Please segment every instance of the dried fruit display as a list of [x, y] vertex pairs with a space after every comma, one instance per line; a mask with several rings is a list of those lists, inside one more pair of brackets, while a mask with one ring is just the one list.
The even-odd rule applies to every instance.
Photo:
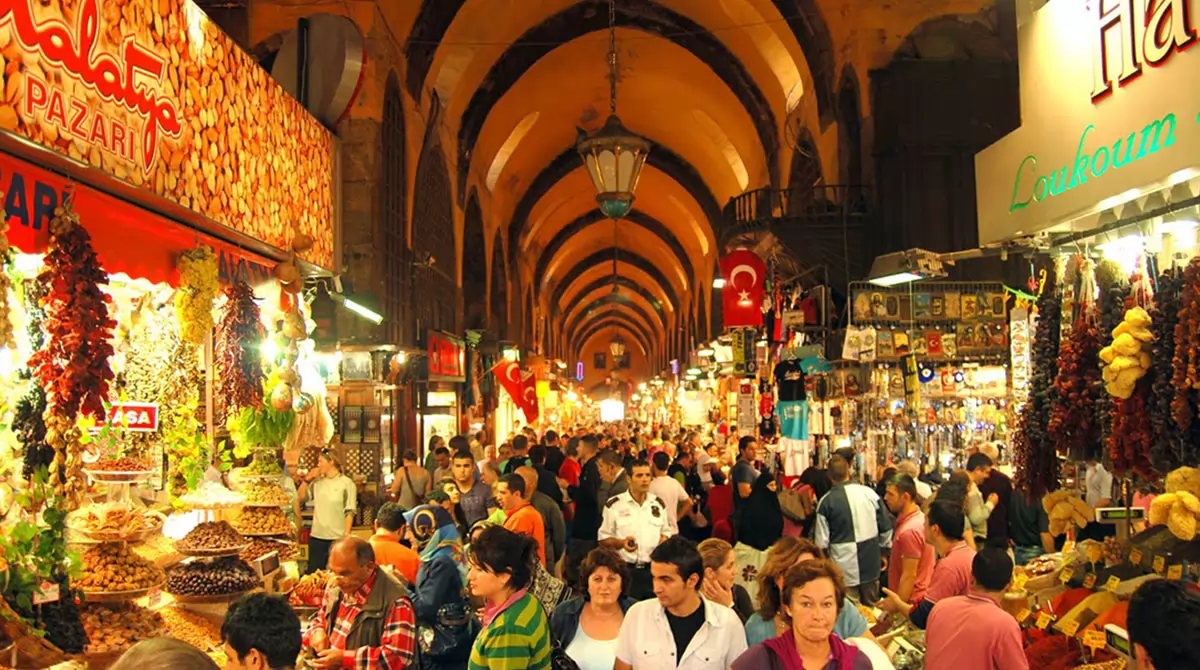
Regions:
[[159, 612], [169, 628], [172, 636], [205, 651], [222, 646], [219, 624], [203, 616], [177, 607], [164, 607]]
[[[16, 349], [16, 345], [10, 311], [11, 307], [9, 300], [9, 294], [13, 288], [8, 273], [0, 270], [0, 345], [7, 347], [11, 350]], [[8, 222], [0, 221], [0, 265], [8, 266], [12, 259], [12, 252], [7, 239]]]
[[83, 575], [75, 584], [85, 592], [124, 592], [151, 588], [162, 584], [164, 576], [162, 570], [149, 561], [130, 550], [128, 545], [120, 543], [104, 543], [87, 550], [81, 555]]
[[212, 560], [194, 560], [178, 564], [168, 569], [166, 590], [174, 595], [193, 596], [216, 596], [240, 593], [259, 586], [259, 579], [252, 569], [239, 558], [231, 557]]
[[51, 287], [44, 299], [46, 317], [43, 326], [48, 336], [45, 345], [31, 356], [30, 365], [46, 389], [51, 412], [59, 416], [74, 419], [79, 413], [103, 418], [110, 383], [114, 376], [109, 360], [114, 353], [110, 341], [115, 323], [109, 314], [109, 297], [100, 287], [107, 282], [107, 277], [91, 244], [90, 236], [71, 207], [71, 200], [67, 199], [65, 206], [57, 209], [50, 223], [50, 248], [44, 259], [44, 268], [37, 279]]
[[302, 577], [293, 589], [289, 597], [289, 602], [294, 606], [304, 606], [315, 607], [320, 605], [326, 589], [333, 582], [334, 574], [327, 570], [319, 570]]
[[227, 409], [260, 407], [263, 402], [263, 385], [264, 379], [263, 364], [259, 346], [267, 335], [260, 319], [260, 310], [255, 302], [252, 288], [244, 282], [239, 282], [226, 289], [228, 301], [217, 329], [215, 354], [217, 373], [216, 394], [224, 403]]
[[121, 651], [143, 640], [166, 636], [169, 631], [163, 618], [158, 612], [132, 604], [118, 605], [88, 604], [83, 608], [82, 615], [83, 622], [89, 641], [86, 650], [87, 654], [102, 654]]
[[69, 521], [70, 526], [83, 532], [94, 539], [109, 540], [115, 541], [142, 536], [160, 530], [164, 522], [164, 517], [157, 513], [142, 509], [133, 509], [123, 505], [106, 505], [93, 506], [79, 510], [72, 514]]
[[[1174, 393], [1171, 408], [1173, 421], [1183, 435], [1194, 436], [1196, 430], [1197, 394], [1200, 389], [1200, 256], [1191, 260], [1184, 271], [1182, 293], [1174, 339], [1175, 350], [1172, 360], [1172, 385]], [[1192, 459], [1182, 458], [1183, 464], [1190, 464]]]
[[276, 477], [282, 476], [283, 472], [278, 458], [273, 451], [265, 450], [256, 451], [253, 461], [244, 469], [243, 474], [248, 475]]
[[54, 457], [50, 470], [50, 483], [54, 488], [55, 493], [64, 497], [67, 508], [72, 510], [78, 508], [86, 487], [85, 477], [83, 471], [81, 430], [73, 419], [55, 414], [54, 407], [50, 407], [45, 414], [47, 443], [54, 451]]
[[281, 535], [290, 535], [294, 533], [294, 529], [282, 510], [276, 507], [244, 507], [233, 524], [234, 528], [239, 532], [245, 535], [258, 536]]
[[248, 544], [247, 540], [227, 522], [223, 521], [200, 523], [176, 543], [176, 548], [183, 553], [201, 553], [240, 550]]
[[206, 245], [200, 245], [183, 253], [177, 261], [177, 267], [180, 277], [180, 284], [173, 300], [182, 340], [195, 345], [203, 345], [214, 326], [212, 312], [219, 290], [217, 257], [212, 248]]
[[1033, 348], [1033, 372], [1030, 383], [1030, 395], [1026, 410], [1021, 414], [1013, 441], [1017, 481], [1016, 488], [1026, 490], [1038, 497], [1058, 487], [1058, 461], [1053, 440], [1048, 431], [1049, 419], [1055, 396], [1054, 381], [1057, 375], [1057, 358], [1060, 341], [1061, 304], [1053, 281], [1047, 281], [1037, 305], [1038, 319]]
[[49, 468], [54, 458], [54, 450], [46, 442], [47, 431], [44, 416], [46, 408], [46, 393], [36, 381], [31, 382], [29, 390], [16, 404], [12, 423], [12, 429], [17, 440], [24, 446], [24, 458], [22, 476], [28, 480], [38, 468]]
[[1092, 456], [1100, 443], [1100, 426], [1094, 411], [1094, 405], [1101, 393], [1101, 375], [1098, 366], [1100, 347], [1099, 332], [1091, 316], [1085, 315], [1075, 322], [1069, 336], [1060, 344], [1054, 401], [1051, 410], [1048, 428], [1058, 454], [1081, 460]]
[[238, 490], [245, 498], [245, 505], [250, 506], [279, 507], [292, 504], [291, 498], [280, 484], [268, 481], [250, 481]]
[[90, 465], [87, 469], [94, 472], [106, 473], [146, 472], [154, 468], [150, 463], [144, 460], [126, 456], [116, 457], [104, 458]]
[[1151, 445], [1151, 460], [1163, 469], [1171, 469], [1185, 462], [1183, 458], [1190, 457], [1192, 448], [1186, 434], [1179, 429], [1171, 415], [1171, 404], [1175, 395], [1172, 385], [1172, 363], [1175, 353], [1174, 333], [1178, 324], [1183, 278], [1182, 270], [1176, 268], [1164, 271], [1158, 279], [1154, 307], [1151, 311], [1153, 336], [1151, 397], [1148, 406], [1151, 428], [1156, 438]]
[[277, 552], [281, 561], [294, 560], [298, 555], [298, 550], [294, 544], [267, 539], [257, 538], [252, 541], [251, 546], [241, 552], [238, 557], [250, 564], [255, 560], [272, 552]]
[[1153, 432], [1146, 401], [1148, 387], [1145, 381], [1138, 383], [1135, 390], [1128, 399], [1114, 398], [1112, 406], [1112, 430], [1107, 442], [1113, 473], [1123, 475], [1131, 470], [1147, 478], [1154, 477], [1155, 470], [1149, 459], [1151, 448], [1155, 438]]

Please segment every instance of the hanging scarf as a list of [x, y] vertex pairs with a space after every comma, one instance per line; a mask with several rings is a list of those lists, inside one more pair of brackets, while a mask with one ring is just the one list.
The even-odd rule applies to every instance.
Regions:
[[405, 513], [405, 519], [411, 530], [416, 541], [420, 557], [424, 564], [443, 556], [450, 558], [458, 568], [462, 580], [465, 585], [468, 570], [461, 541], [461, 536], [452, 516], [443, 508], [433, 505], [421, 505]]
[[[783, 634], [764, 642], [765, 646], [780, 659], [782, 666], [785, 670], [807, 670], [796, 648], [794, 631], [790, 629]], [[860, 652], [857, 648], [842, 641], [837, 635], [831, 634], [829, 638], [831, 653], [831, 658], [836, 664], [837, 670], [853, 670], [856, 658]]]

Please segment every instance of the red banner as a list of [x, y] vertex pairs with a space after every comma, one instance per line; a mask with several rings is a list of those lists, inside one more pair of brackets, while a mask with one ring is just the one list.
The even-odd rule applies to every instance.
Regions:
[[721, 273], [726, 282], [722, 292], [724, 328], [761, 326], [763, 322], [762, 303], [766, 278], [766, 268], [761, 258], [751, 250], [739, 249], [731, 252], [721, 259], [720, 264]]
[[[109, 411], [109, 423], [114, 429], [136, 432], [154, 432], [158, 430], [158, 419], [159, 405], [152, 403], [144, 403], [126, 402], [112, 405]], [[92, 428], [90, 432], [99, 432], [104, 426], [97, 425]]]
[[530, 374], [524, 378], [522, 388], [522, 403], [517, 403], [519, 404], [526, 419], [526, 422], [531, 424], [537, 421], [539, 417], [539, 405], [536, 390], [536, 382], [534, 374]]
[[75, 182], [8, 154], [0, 153], [0, 190], [4, 195], [3, 205], [9, 228], [7, 235], [10, 244], [25, 253], [44, 253], [49, 244], [49, 222], [71, 187], [74, 191], [74, 206], [82, 224], [92, 236], [93, 244], [105, 269], [111, 274], [120, 273], [158, 283], [178, 284], [176, 261], [179, 254], [199, 244], [207, 244], [217, 252], [222, 283], [242, 278], [253, 285], [268, 280], [274, 263], [235, 246], [140, 208], [126, 201]]
[[464, 348], [461, 341], [438, 333], [430, 332], [427, 337], [428, 342], [427, 351], [429, 362], [429, 375], [431, 379], [436, 377], [451, 378], [455, 381], [461, 381], [465, 380], [464, 361]]

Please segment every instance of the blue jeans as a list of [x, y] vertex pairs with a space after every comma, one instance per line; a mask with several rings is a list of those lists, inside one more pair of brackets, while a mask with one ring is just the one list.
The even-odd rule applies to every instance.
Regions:
[[1015, 563], [1019, 566], [1025, 565], [1035, 558], [1041, 556], [1045, 553], [1042, 547], [1022, 546], [1015, 546], [1014, 551]]

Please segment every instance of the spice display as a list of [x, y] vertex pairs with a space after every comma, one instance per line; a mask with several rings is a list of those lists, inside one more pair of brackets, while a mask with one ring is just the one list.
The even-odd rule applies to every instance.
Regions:
[[1141, 306], [1135, 306], [1125, 311], [1123, 320], [1112, 332], [1113, 343], [1100, 351], [1100, 359], [1104, 366], [1103, 375], [1106, 390], [1114, 397], [1122, 399], [1130, 398], [1138, 381], [1148, 373], [1152, 365], [1151, 352], [1151, 345], [1153, 334], [1150, 328], [1152, 322], [1148, 313]]
[[151, 464], [143, 459], [139, 459], [127, 456], [111, 458], [104, 458], [89, 466], [87, 469], [94, 472], [104, 473], [146, 472], [152, 469]]
[[247, 535], [289, 535], [293, 533], [294, 529], [282, 510], [276, 507], [244, 507], [233, 524], [237, 531]]
[[73, 527], [82, 531], [95, 539], [117, 540], [133, 537], [161, 529], [165, 519], [158, 513], [116, 505], [97, 505], [81, 509], [72, 514], [69, 524]]
[[86, 652], [90, 654], [100, 654], [121, 651], [143, 640], [167, 636], [169, 631], [163, 618], [158, 612], [135, 605], [119, 605], [89, 604], [82, 609], [82, 619], [89, 641]]
[[1151, 461], [1168, 470], [1183, 463], [1185, 452], [1191, 449], [1186, 438], [1171, 418], [1171, 403], [1174, 397], [1172, 385], [1172, 361], [1175, 351], [1174, 333], [1178, 323], [1183, 277], [1181, 269], [1175, 268], [1164, 271], [1158, 278], [1154, 306], [1151, 311], [1153, 339], [1151, 395], [1148, 406], [1149, 419], [1153, 433], [1157, 438], [1151, 443]]
[[1037, 303], [1038, 319], [1033, 356], [1033, 372], [1030, 383], [1030, 396], [1025, 411], [1021, 414], [1013, 441], [1013, 450], [1016, 469], [1016, 488], [1025, 490], [1037, 497], [1058, 487], [1058, 461], [1053, 440], [1047, 429], [1055, 395], [1054, 384], [1057, 374], [1057, 358], [1060, 340], [1061, 305], [1052, 281], [1048, 281]]
[[248, 543], [246, 539], [226, 521], [200, 523], [176, 543], [176, 548], [183, 553], [232, 551], [245, 547]]
[[278, 507], [292, 504], [291, 498], [280, 484], [268, 481], [252, 481], [241, 488], [240, 492], [245, 498], [245, 505], [252, 506]]
[[1063, 489], [1046, 494], [1042, 499], [1042, 505], [1049, 518], [1049, 530], [1052, 535], [1057, 536], [1064, 534], [1071, 523], [1080, 528], [1084, 527], [1093, 516], [1093, 512], [1083, 499], [1071, 491]]
[[31, 356], [30, 365], [45, 386], [52, 412], [59, 416], [73, 418], [80, 414], [104, 417], [104, 407], [113, 373], [108, 359], [114, 354], [110, 341], [115, 323], [109, 316], [108, 306], [110, 298], [100, 287], [107, 282], [107, 277], [91, 244], [90, 236], [71, 207], [71, 200], [67, 199], [65, 206], [57, 209], [50, 223], [50, 248], [43, 261], [44, 267], [37, 280], [51, 286], [44, 300], [46, 316], [43, 326], [48, 336], [45, 345]]
[[263, 401], [263, 364], [259, 348], [266, 335], [265, 330], [260, 320], [260, 310], [255, 302], [252, 288], [244, 282], [238, 282], [225, 290], [228, 300], [217, 328], [215, 354], [217, 374], [216, 393], [217, 397], [223, 398], [227, 408], [252, 408], [261, 406]]
[[239, 506], [245, 502], [243, 494], [234, 492], [216, 482], [203, 481], [195, 490], [180, 497], [180, 502], [186, 506], [198, 509], [219, 509]]
[[121, 592], [152, 588], [163, 582], [163, 571], [152, 563], [130, 550], [127, 545], [119, 543], [104, 543], [88, 549], [81, 555], [83, 576], [75, 583], [86, 592]]
[[218, 559], [212, 561], [198, 560], [182, 563], [170, 568], [167, 573], [166, 590], [174, 595], [193, 596], [216, 596], [240, 593], [259, 586], [259, 580], [251, 568], [239, 558], [231, 557]]
[[1099, 332], [1091, 317], [1086, 315], [1077, 320], [1068, 337], [1063, 341], [1059, 352], [1054, 401], [1050, 414], [1049, 431], [1058, 454], [1080, 459], [1093, 456], [1100, 439], [1100, 426], [1094, 411], [1094, 405], [1101, 392], [1101, 373], [1097, 366], [1100, 344]]
[[335, 577], [332, 572], [325, 570], [319, 570], [302, 577], [293, 589], [289, 597], [289, 602], [294, 606], [305, 606], [314, 607], [319, 606], [326, 589]]
[[179, 287], [175, 294], [174, 305], [180, 329], [180, 336], [186, 342], [196, 345], [203, 345], [214, 326], [212, 313], [214, 301], [219, 293], [218, 270], [217, 258], [212, 248], [206, 245], [201, 245], [183, 253], [177, 261], [177, 267], [180, 277]]
[[54, 451], [46, 442], [46, 427], [43, 415], [46, 409], [46, 399], [45, 392], [37, 382], [33, 380], [28, 391], [16, 404], [12, 422], [12, 429], [16, 438], [24, 447], [24, 456], [22, 476], [28, 480], [38, 468], [49, 468], [54, 458]]
[[198, 614], [175, 607], [164, 607], [159, 612], [171, 632], [171, 637], [179, 639], [206, 652], [221, 645], [220, 628], [218, 624]]
[[239, 558], [249, 563], [272, 552], [277, 552], [281, 561], [295, 560], [299, 554], [294, 544], [267, 539], [255, 538], [249, 547], [239, 554]]

